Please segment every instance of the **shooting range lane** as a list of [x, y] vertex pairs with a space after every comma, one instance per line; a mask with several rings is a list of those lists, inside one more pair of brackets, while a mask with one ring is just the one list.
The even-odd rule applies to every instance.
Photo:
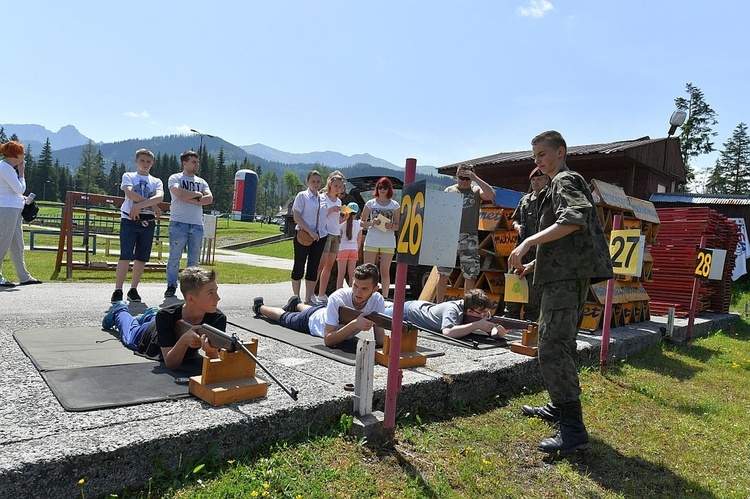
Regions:
[[[96, 496], [119, 490], [125, 485], [140, 486], [156, 473], [154, 462], [158, 457], [170, 470], [177, 467], [180, 455], [184, 459], [203, 453], [212, 444], [218, 445], [220, 455], [229, 457], [265, 447], [281, 439], [307, 434], [312, 424], [338, 420], [341, 414], [352, 414], [353, 392], [344, 391], [344, 385], [355, 381], [355, 368], [271, 339], [229, 327], [228, 332], [236, 332], [242, 340], [259, 337], [258, 358], [280, 381], [299, 390], [299, 400], [295, 402], [258, 369], [257, 376], [269, 382], [268, 397], [214, 408], [194, 397], [86, 412], [66, 412], [12, 334], [26, 329], [57, 330], [72, 328], [96, 330], [109, 306], [112, 284], [46, 283], [39, 286], [19, 287], [0, 292], [0, 356], [5, 380], [0, 385], [0, 416], [4, 424], [0, 426], [0, 489], [6, 497], [74, 497], [81, 494], [77, 481], [86, 478], [86, 496]], [[531, 386], [538, 377], [538, 360], [500, 348], [481, 351], [431, 340], [420, 334], [419, 343], [446, 352], [443, 356], [427, 359], [426, 366], [403, 370], [403, 389], [398, 398], [399, 411], [443, 410], [455, 402], [478, 400]], [[266, 304], [282, 306], [290, 296], [290, 282], [259, 285], [222, 284], [219, 276], [220, 307], [231, 321], [252, 319], [251, 303], [254, 296], [264, 296]], [[620, 359], [657, 341], [666, 319], [613, 329], [610, 353]], [[163, 304], [164, 283], [143, 283], [137, 288], [144, 300], [137, 312]], [[579, 335], [579, 351], [583, 362], [596, 365], [600, 348], [596, 336]], [[373, 407], [381, 411], [385, 399], [386, 367], [375, 366]], [[694, 335], [729, 325], [732, 316], [710, 316], [697, 319]], [[676, 319], [678, 331], [684, 330], [686, 320]]]

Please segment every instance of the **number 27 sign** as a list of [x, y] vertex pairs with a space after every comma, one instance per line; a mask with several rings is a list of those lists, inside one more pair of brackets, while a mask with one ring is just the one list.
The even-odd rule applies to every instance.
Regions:
[[610, 241], [610, 255], [612, 260], [613, 270], [615, 274], [632, 276], [641, 276], [645, 242], [645, 237], [641, 235], [640, 230], [635, 230], [616, 230], [612, 231]]

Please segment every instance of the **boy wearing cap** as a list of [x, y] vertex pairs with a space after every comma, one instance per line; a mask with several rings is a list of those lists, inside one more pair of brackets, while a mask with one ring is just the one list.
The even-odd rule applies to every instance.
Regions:
[[346, 270], [349, 275], [349, 286], [351, 286], [355, 269], [359, 258], [359, 250], [362, 239], [361, 226], [360, 221], [357, 217], [359, 208], [356, 202], [351, 202], [346, 206], [342, 207], [340, 228], [341, 240], [337, 257], [337, 289], [342, 288]]
[[[538, 215], [537, 202], [540, 192], [548, 185], [549, 177], [541, 171], [539, 167], [535, 167], [529, 176], [532, 191], [523, 196], [512, 216], [512, 228], [518, 233], [517, 246], [524, 240], [537, 232], [538, 228]], [[533, 271], [525, 277], [529, 284], [529, 300], [526, 304], [507, 302], [507, 317], [521, 319], [521, 313], [523, 307], [523, 319], [536, 322], [538, 319], [541, 296], [539, 287], [533, 286]], [[534, 260], [537, 248], [533, 247], [522, 259], [522, 263], [526, 264]]]

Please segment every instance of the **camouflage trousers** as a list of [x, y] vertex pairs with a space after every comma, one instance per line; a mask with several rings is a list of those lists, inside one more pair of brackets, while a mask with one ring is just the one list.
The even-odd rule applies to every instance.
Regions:
[[523, 319], [529, 321], [538, 322], [539, 318], [541, 297], [542, 295], [542, 286], [533, 286], [533, 273], [526, 275], [527, 281], [529, 285], [529, 299], [528, 303], [507, 302], [506, 305], [507, 312], [505, 316], [510, 318], [521, 319], [522, 311], [523, 309]]
[[545, 282], [542, 291], [539, 330], [538, 357], [543, 378], [551, 401], [556, 405], [578, 401], [581, 392], [578, 375], [578, 356], [576, 338], [583, 316], [584, 305], [590, 285], [590, 278]]
[[[460, 233], [459, 236], [457, 254], [458, 266], [461, 268], [464, 278], [477, 280], [480, 272], [480, 260], [478, 252], [478, 235], [472, 235], [465, 233]], [[438, 266], [438, 275], [450, 275], [453, 271], [455, 267], [446, 267]]]

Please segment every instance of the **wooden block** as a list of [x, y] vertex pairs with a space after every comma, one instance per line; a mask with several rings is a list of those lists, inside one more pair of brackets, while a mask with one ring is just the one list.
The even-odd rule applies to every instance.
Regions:
[[581, 328], [586, 330], [593, 331], [600, 329], [604, 306], [598, 303], [592, 303], [587, 301], [584, 305], [584, 310]]
[[[399, 357], [399, 368], [407, 368], [424, 366], [426, 363], [427, 357], [421, 353], [415, 352], [402, 352]], [[384, 366], [389, 366], [390, 355], [382, 350], [375, 350], [375, 361]]]
[[492, 233], [493, 244], [495, 249], [495, 253], [499, 256], [505, 257], [509, 256], [513, 249], [515, 248], [518, 235], [515, 231], [509, 230], [497, 230]]
[[208, 384], [204, 384], [201, 375], [190, 378], [189, 391], [206, 402], [214, 406], [225, 405], [230, 403], [264, 397], [267, 395], [268, 383], [253, 377], [230, 380]]
[[489, 287], [491, 292], [498, 295], [503, 295], [505, 287], [504, 273], [500, 272], [485, 272], [481, 275], [483, 275]]
[[537, 356], [538, 352], [538, 348], [537, 348], [536, 344], [530, 345], [524, 345], [519, 342], [510, 342], [510, 350], [513, 352], [529, 356]]
[[438, 280], [439, 276], [437, 272], [437, 267], [433, 267], [425, 285], [420, 293], [419, 300], [426, 301], [434, 302], [436, 294]]
[[[268, 387], [267, 382], [255, 379], [255, 361], [243, 351], [229, 352], [221, 350], [219, 359], [204, 359], [201, 375], [190, 377], [189, 392], [193, 394], [212, 405], [222, 405], [266, 396]], [[253, 354], [257, 353], [257, 341], [256, 337], [249, 343], [244, 344]]]
[[528, 328], [522, 332], [522, 336], [521, 345], [527, 346], [536, 345], [538, 342], [538, 328]]
[[623, 326], [629, 324], [633, 321], [633, 306], [632, 302], [622, 303]]

